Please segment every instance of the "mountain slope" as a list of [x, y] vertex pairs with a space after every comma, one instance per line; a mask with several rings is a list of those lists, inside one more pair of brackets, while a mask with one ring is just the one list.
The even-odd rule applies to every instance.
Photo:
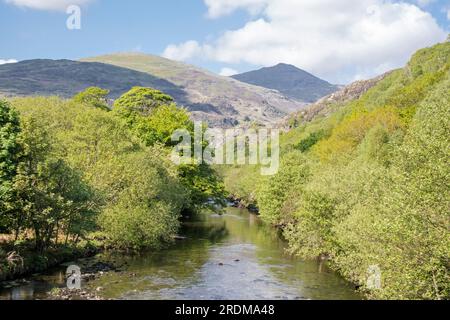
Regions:
[[114, 99], [135, 86], [151, 87], [162, 91], [174, 97], [176, 102], [190, 110], [194, 119], [208, 122], [212, 126], [226, 127], [254, 122], [264, 124], [273, 124], [291, 112], [301, 110], [305, 105], [285, 97], [274, 91], [242, 83], [232, 79], [219, 76], [191, 66], [154, 56], [138, 54], [118, 54], [107, 56], [87, 59], [83, 61], [59, 60], [30, 60], [12, 64], [0, 65], [0, 96], [56, 95], [68, 98], [90, 86], [98, 86], [111, 91], [110, 98]]
[[240, 82], [230, 78], [217, 75], [196, 67], [156, 56], [137, 53], [121, 53], [117, 54], [94, 57], [81, 60], [88, 62], [100, 62], [147, 73], [166, 80], [183, 89], [184, 95], [175, 95], [174, 97], [177, 102], [188, 107], [195, 119], [204, 120], [215, 126], [229, 126], [253, 121], [265, 124], [273, 124], [287, 114], [304, 108], [305, 104], [288, 98], [275, 91]]
[[331, 94], [320, 99], [303, 110], [296, 112], [290, 114], [280, 122], [280, 126], [287, 130], [297, 127], [302, 124], [313, 121], [315, 119], [321, 117], [326, 117], [330, 115], [347, 103], [358, 99], [377, 84], [395, 71], [391, 71], [371, 79], [356, 81]]
[[179, 95], [183, 93], [182, 89], [165, 80], [152, 76], [148, 74], [128, 69], [100, 63], [89, 63], [66, 60], [50, 60], [40, 59], [38, 60], [29, 60], [11, 64], [0, 65], [0, 93], [9, 96], [48, 95], [57, 95], [63, 97], [68, 98], [90, 86], [99, 86], [111, 91], [110, 98], [115, 99], [128, 90], [133, 86], [156, 87], [165, 92], [172, 95]]
[[235, 79], [247, 83], [271, 89], [277, 90], [288, 97], [300, 101], [311, 103], [316, 101], [321, 98], [338, 90], [340, 88], [323, 80], [318, 78], [311, 74], [292, 65], [284, 64], [281, 63], [275, 66], [266, 68], [232, 76]]

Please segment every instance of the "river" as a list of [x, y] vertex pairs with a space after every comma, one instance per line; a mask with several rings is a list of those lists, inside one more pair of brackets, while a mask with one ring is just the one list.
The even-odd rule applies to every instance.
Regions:
[[[187, 238], [178, 242], [169, 248], [160, 251], [143, 253], [139, 255], [103, 254], [89, 260], [112, 262], [123, 266], [122, 272], [111, 272], [86, 284], [91, 288], [101, 288], [101, 295], [106, 298], [147, 300], [148, 299], [221, 299], [225, 300], [302, 299], [362, 299], [355, 291], [354, 287], [329, 269], [325, 264], [314, 261], [304, 261], [286, 254], [286, 244], [280, 237], [276, 230], [263, 224], [258, 217], [244, 210], [229, 207], [224, 215], [202, 215], [195, 220], [184, 224], [180, 234]], [[45, 273], [31, 277], [26, 284], [0, 289], [0, 299], [22, 300], [27, 299], [46, 299], [53, 288], [65, 286], [65, 267], [61, 266]], [[86, 264], [85, 260], [73, 263]]]

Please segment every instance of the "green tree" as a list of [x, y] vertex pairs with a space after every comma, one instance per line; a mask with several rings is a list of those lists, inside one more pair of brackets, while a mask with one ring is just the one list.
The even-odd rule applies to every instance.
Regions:
[[17, 168], [19, 161], [19, 155], [20, 147], [18, 141], [18, 136], [20, 133], [20, 123], [18, 113], [6, 101], [0, 100], [0, 210], [2, 213], [0, 217], [0, 229], [6, 230], [8, 222], [9, 211], [12, 209], [13, 203], [13, 179], [17, 172]]
[[90, 87], [85, 90], [79, 93], [72, 98], [74, 102], [101, 109], [108, 111], [109, 109], [107, 102], [107, 97], [111, 91], [97, 87]]
[[190, 165], [181, 165], [178, 169], [182, 182], [188, 191], [188, 196], [189, 202], [185, 203], [184, 207], [185, 213], [197, 212], [203, 208], [215, 210], [217, 206], [224, 205], [225, 193], [224, 185], [220, 176], [207, 164], [192, 164]]
[[123, 117], [132, 123], [134, 116], [139, 115], [145, 116], [150, 115], [152, 111], [158, 107], [163, 105], [167, 105], [173, 102], [173, 98], [170, 96], [160, 91], [151, 88], [139, 87], [133, 87], [131, 90], [124, 94], [118, 99], [115, 101], [114, 106], [115, 111]]
[[[153, 146], [157, 144], [161, 144], [167, 147], [171, 147], [174, 145], [171, 139], [173, 133], [177, 130], [187, 130], [193, 137], [194, 125], [189, 114], [184, 108], [178, 108], [171, 97], [159, 91], [148, 88], [135, 87], [116, 101], [115, 106], [115, 114], [124, 119], [131, 131], [143, 142], [148, 146]], [[206, 164], [193, 164], [191, 165], [178, 167], [178, 172], [182, 183], [189, 192], [189, 202], [185, 203], [184, 210], [193, 212], [205, 207], [210, 208], [213, 201], [223, 205], [224, 193], [224, 187], [222, 181], [214, 170]], [[203, 133], [206, 129], [207, 128], [203, 128]], [[207, 147], [204, 143], [203, 147]]]
[[300, 151], [295, 151], [286, 155], [281, 161], [280, 171], [274, 176], [267, 179], [260, 187], [258, 191], [258, 204], [260, 208], [261, 216], [268, 222], [275, 225], [283, 225], [292, 219], [291, 213], [294, 211], [290, 206], [294, 204], [290, 200], [295, 199], [294, 195], [298, 193], [311, 175], [310, 166], [305, 156]]
[[194, 132], [194, 125], [188, 112], [183, 108], [179, 108], [174, 104], [169, 105], [165, 105], [158, 108], [147, 118], [146, 123], [149, 132], [151, 132], [152, 139], [144, 139], [148, 146], [157, 143], [161, 143], [167, 146], [173, 146], [173, 142], [171, 140], [173, 133], [177, 130], [186, 130], [192, 133]]
[[152, 146], [156, 144], [161, 144], [169, 147], [174, 145], [171, 139], [173, 134], [176, 130], [186, 130], [193, 134], [194, 128], [194, 124], [190, 119], [189, 113], [185, 109], [179, 108], [174, 104], [169, 105], [164, 105], [157, 108], [148, 116], [134, 115], [133, 118], [133, 123], [131, 130], [148, 146]]
[[170, 241], [179, 227], [179, 219], [182, 207], [187, 200], [187, 194], [185, 188], [181, 183], [174, 165], [169, 161], [168, 152], [160, 146], [146, 147], [127, 127], [121, 120], [112, 114], [97, 110], [91, 109], [80, 112], [73, 120], [72, 129], [61, 138], [69, 144], [67, 159], [70, 164], [84, 173], [86, 181], [97, 191], [98, 197], [97, 201], [101, 206], [101, 212], [99, 216], [99, 226], [110, 246], [125, 249], [158, 248], [165, 242]]
[[92, 207], [90, 203], [92, 193], [89, 187], [84, 184], [79, 174], [72, 169], [57, 153], [47, 129], [41, 125], [32, 117], [22, 117], [22, 131], [19, 139], [22, 149], [21, 159], [14, 182], [14, 187], [17, 197], [19, 214], [15, 220], [14, 226], [17, 233], [22, 229], [30, 228], [34, 231], [36, 248], [39, 252], [45, 250], [58, 235], [59, 230], [65, 228], [68, 236], [76, 230], [77, 237], [81, 235], [82, 230], [74, 228], [83, 220], [83, 225], [87, 226], [92, 215]]

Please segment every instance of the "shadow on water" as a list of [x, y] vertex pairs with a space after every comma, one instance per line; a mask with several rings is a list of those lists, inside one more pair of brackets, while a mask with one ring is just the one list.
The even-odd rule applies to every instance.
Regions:
[[[201, 215], [194, 220], [185, 223], [180, 233], [187, 238], [164, 250], [148, 252], [132, 256], [117, 254], [102, 254], [94, 259], [122, 266], [122, 272], [108, 273], [102, 277], [87, 284], [91, 288], [103, 287], [102, 295], [107, 298], [126, 299], [251, 299], [361, 299], [355, 292], [354, 287], [324, 266], [314, 261], [304, 261], [286, 254], [286, 245], [276, 230], [263, 224], [259, 218], [245, 210], [229, 208], [225, 215]], [[63, 266], [45, 276], [33, 278], [28, 284], [10, 289], [0, 291], [0, 299], [20, 299], [41, 298], [54, 287], [64, 285]]]

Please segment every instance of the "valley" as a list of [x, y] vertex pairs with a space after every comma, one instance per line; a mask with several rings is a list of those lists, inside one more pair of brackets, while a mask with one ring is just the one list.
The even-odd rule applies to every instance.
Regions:
[[[85, 299], [94, 298], [144, 300], [163, 299], [403, 299], [444, 300], [450, 297], [448, 258], [450, 254], [448, 176], [450, 117], [450, 42], [446, 41], [416, 52], [404, 67], [344, 86], [334, 86], [296, 68], [283, 64], [235, 77], [251, 84], [220, 76], [193, 66], [146, 54], [113, 54], [79, 60], [29, 60], [0, 66], [0, 170], [0, 280], [25, 278], [22, 282], [14, 281], [0, 291], [0, 299], [72, 299], [64, 290], [64, 266], [60, 261], [106, 265], [121, 264], [85, 283], [91, 293], [82, 292]], [[208, 128], [195, 129], [194, 120], [201, 120], [210, 127], [282, 128], [279, 146], [280, 170], [271, 176], [260, 175], [261, 165], [213, 165], [197, 162], [175, 163], [170, 156], [175, 146], [171, 137], [179, 128], [191, 136]], [[267, 73], [274, 72], [281, 80], [270, 83]], [[188, 152], [197, 147], [192, 141], [187, 146]]]

